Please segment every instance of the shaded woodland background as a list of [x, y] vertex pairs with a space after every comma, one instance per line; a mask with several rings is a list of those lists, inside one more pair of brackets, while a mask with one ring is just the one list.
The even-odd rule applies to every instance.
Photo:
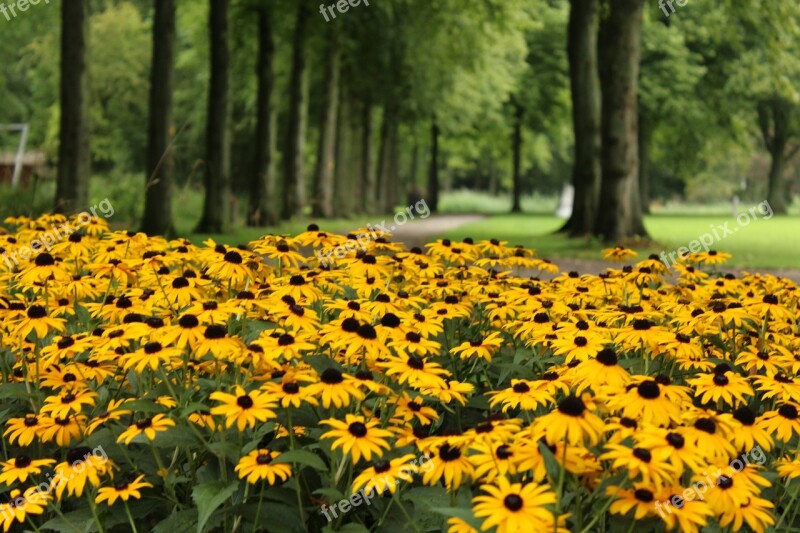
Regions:
[[[389, 213], [416, 190], [435, 211], [442, 193], [462, 189], [508, 198], [511, 211], [520, 211], [527, 195], [556, 198], [566, 182], [576, 186], [575, 210], [564, 229], [574, 235], [593, 234], [611, 240], [646, 234], [641, 217], [652, 206], [672, 201], [702, 203], [768, 200], [776, 213], [786, 213], [800, 190], [800, 83], [800, 5], [797, 1], [761, 0], [690, 2], [666, 18], [654, 0], [372, 0], [326, 23], [318, 3], [305, 0], [69, 0], [33, 7], [10, 21], [0, 20], [0, 123], [30, 123], [29, 147], [45, 159], [25, 188], [2, 187], [4, 214], [82, 210], [94, 199], [109, 197], [131, 224], [150, 233], [175, 234], [177, 229], [219, 234], [238, 224], [268, 226], [287, 219], [347, 217], [365, 213]], [[0, 135], [0, 153], [13, 152], [17, 138], [5, 132]]]

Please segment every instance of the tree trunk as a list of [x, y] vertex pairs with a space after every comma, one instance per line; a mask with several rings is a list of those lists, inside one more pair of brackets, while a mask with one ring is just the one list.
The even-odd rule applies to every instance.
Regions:
[[54, 208], [56, 212], [68, 213], [88, 208], [88, 187], [91, 164], [89, 121], [89, 89], [87, 71], [87, 51], [89, 39], [89, 0], [72, 0], [62, 2], [62, 22], [60, 80], [60, 121], [57, 180], [55, 203]]
[[765, 146], [770, 155], [771, 160], [768, 181], [767, 200], [774, 214], [783, 214], [787, 213], [787, 203], [788, 191], [786, 190], [784, 176], [786, 162], [793, 156], [797, 149], [787, 156], [786, 149], [793, 134], [792, 123], [792, 104], [776, 96], [768, 100], [760, 102], [758, 106], [758, 119]]
[[257, 91], [257, 110], [255, 140], [255, 163], [250, 180], [250, 192], [247, 225], [255, 227], [274, 224], [277, 220], [274, 207], [276, 136], [276, 115], [273, 95], [275, 82], [274, 65], [275, 44], [272, 23], [272, 7], [266, 6], [258, 11], [259, 47], [256, 73], [258, 82]]
[[372, 105], [369, 100], [364, 103], [362, 114], [362, 118], [361, 167], [361, 207], [360, 212], [372, 213], [374, 211], [375, 195], [375, 182], [373, 172], [373, 156], [372, 151], [373, 124]]
[[410, 160], [408, 181], [409, 179], [409, 190], [414, 191], [418, 188], [417, 170], [419, 158], [419, 148], [417, 138], [418, 137], [414, 136], [413, 141], [413, 145]]
[[786, 160], [783, 146], [779, 150], [775, 150], [770, 154], [771, 158], [768, 180], [768, 186], [767, 201], [773, 213], [781, 214], [785, 214], [787, 211], [786, 199], [787, 195], [783, 185]]
[[341, 56], [336, 29], [334, 28], [330, 32], [325, 78], [328, 82], [322, 116], [315, 183], [315, 193], [313, 203], [313, 216], [328, 218], [333, 217], [333, 202], [336, 159], [336, 143], [340, 82]]
[[436, 119], [433, 119], [431, 129], [431, 148], [430, 163], [428, 177], [427, 198], [426, 202], [432, 214], [438, 210], [439, 192], [439, 139], [440, 131]]
[[308, 105], [308, 73], [306, 57], [306, 37], [309, 13], [307, 0], [299, 0], [293, 42], [293, 55], [290, 79], [290, 101], [288, 117], [288, 133], [285, 152], [283, 155], [284, 165], [282, 219], [288, 219], [293, 216], [302, 217], [306, 201], [305, 164], [304, 156], [305, 152]]
[[230, 149], [230, 61], [228, 35], [228, 22], [229, 0], [211, 0], [211, 7], [209, 17], [211, 70], [210, 75], [207, 126], [207, 157], [205, 177], [205, 196], [203, 216], [195, 232], [202, 233], [222, 233], [227, 229], [230, 215]]
[[153, 42], [149, 112], [147, 160], [147, 175], [144, 212], [141, 230], [149, 235], [163, 235], [169, 238], [175, 235], [171, 206], [174, 165], [173, 149], [171, 136], [173, 108], [174, 70], [176, 26], [176, 7], [175, 0], [155, 0], [155, 13], [153, 27]]
[[650, 196], [651, 168], [649, 156], [650, 130], [650, 126], [649, 121], [645, 115], [641, 113], [639, 115], [638, 132], [639, 170], [639, 188], [641, 207], [642, 212], [645, 214], [650, 214]]
[[570, 14], [567, 45], [569, 62], [574, 140], [574, 160], [572, 174], [574, 193], [573, 207], [571, 216], [560, 231], [576, 236], [588, 234], [593, 231], [600, 184], [600, 138], [601, 100], [597, 58], [598, 18], [598, 0], [572, 0]]
[[524, 113], [524, 109], [520, 103], [515, 99], [514, 104], [514, 128], [512, 144], [513, 155], [512, 196], [512, 204], [511, 213], [521, 213], [521, 162], [522, 140], [522, 125]]
[[340, 90], [339, 116], [337, 120], [336, 159], [334, 182], [334, 202], [333, 217], [345, 215], [351, 212], [354, 203], [353, 190], [357, 187], [357, 183], [353, 178], [353, 170], [358, 166], [353, 164], [354, 151], [353, 147], [353, 133], [350, 100], [343, 90]]
[[602, 179], [599, 206], [593, 233], [609, 243], [637, 236], [645, 236], [638, 191], [637, 96], [644, 0], [610, 0], [610, 10], [601, 24], [599, 42], [599, 57], [602, 89], [601, 154]]
[[390, 211], [393, 206], [390, 200], [392, 195], [391, 191], [392, 187], [392, 159], [398, 133], [398, 124], [396, 111], [392, 103], [388, 103], [385, 107], [380, 136], [380, 142], [378, 168], [377, 178], [378, 182], [378, 194], [377, 203], [380, 211]]

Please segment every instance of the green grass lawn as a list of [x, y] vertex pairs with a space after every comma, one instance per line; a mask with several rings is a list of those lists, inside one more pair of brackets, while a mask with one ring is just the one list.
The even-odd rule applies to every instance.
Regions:
[[[671, 252], [708, 232], [713, 234], [713, 229], [728, 222], [728, 228], [737, 231], [713, 243], [710, 248], [734, 254], [729, 264], [736, 266], [800, 269], [800, 216], [774, 216], [769, 219], [750, 220], [749, 225], [740, 227], [734, 218], [726, 216], [653, 215], [645, 218], [645, 225], [654, 241], [651, 245], [636, 248], [640, 254]], [[534, 215], [505, 215], [492, 217], [459, 228], [439, 236], [459, 240], [468, 236], [477, 239], [496, 238], [509, 241], [511, 245], [521, 244], [527, 247], [535, 248], [541, 257], [559, 258], [570, 257], [599, 259], [603, 244], [593, 239], [570, 239], [554, 233], [564, 222], [554, 216]], [[723, 235], [725, 231], [717, 230], [718, 235]]]

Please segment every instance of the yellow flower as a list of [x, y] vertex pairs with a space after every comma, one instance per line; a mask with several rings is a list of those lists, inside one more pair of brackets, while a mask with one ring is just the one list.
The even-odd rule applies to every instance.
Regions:
[[113, 505], [116, 500], [120, 499], [126, 502], [132, 498], [137, 499], [141, 498], [140, 489], [147, 487], [154, 487], [150, 483], [143, 481], [145, 475], [140, 475], [130, 482], [122, 481], [118, 482], [111, 487], [101, 487], [95, 499], [95, 503], [99, 503], [106, 502], [109, 506]]

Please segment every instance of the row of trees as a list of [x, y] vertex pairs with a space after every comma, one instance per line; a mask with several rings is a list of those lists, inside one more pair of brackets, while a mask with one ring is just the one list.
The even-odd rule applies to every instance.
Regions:
[[327, 23], [310, 0], [242, 0], [231, 6], [227, 0], [78, 0], [62, 3], [60, 106], [51, 105], [48, 64], [53, 47], [29, 19], [14, 23], [15, 40], [32, 43], [19, 48], [20, 66], [0, 81], [31, 93], [12, 118], [29, 116], [47, 132], [42, 144], [58, 146], [57, 208], [67, 210], [84, 206], [90, 167], [110, 173], [145, 169], [147, 180], [142, 228], [151, 233], [173, 231], [171, 189], [201, 173], [207, 198], [198, 230], [213, 232], [226, 229], [234, 195], [247, 200], [247, 223], [262, 225], [310, 212], [319, 217], [390, 210], [410, 187], [422, 187], [433, 209], [442, 185], [511, 192], [515, 211], [525, 190], [557, 191], [571, 168], [577, 203], [565, 230], [573, 234], [597, 233], [611, 240], [645, 232], [640, 220], [650, 198], [688, 190], [700, 198], [734, 192], [743, 175], [759, 175], [753, 156], [763, 150], [769, 162], [761, 189], [778, 213], [785, 207], [798, 132], [795, 86], [800, 73], [793, 51], [800, 43], [795, 21], [800, 8], [792, 3], [751, 0], [685, 6], [669, 17], [642, 0], [487, 0], [465, 3], [454, 0], [385, 0], [354, 8]]

